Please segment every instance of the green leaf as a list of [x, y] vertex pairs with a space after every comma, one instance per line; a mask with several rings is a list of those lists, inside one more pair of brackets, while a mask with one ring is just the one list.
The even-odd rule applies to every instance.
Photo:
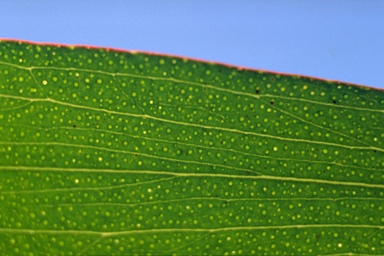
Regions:
[[0, 41], [0, 251], [2, 255], [78, 255], [143, 254], [147, 255], [304, 254], [384, 254], [384, 92], [370, 88], [304, 77], [276, 74], [166, 56], [92, 48], [42, 45], [8, 41]]

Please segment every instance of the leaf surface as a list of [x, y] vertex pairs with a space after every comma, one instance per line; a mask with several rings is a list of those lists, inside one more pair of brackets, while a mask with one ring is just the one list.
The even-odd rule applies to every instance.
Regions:
[[375, 89], [305, 77], [277, 74], [167, 56], [93, 48], [39, 45], [22, 42], [0, 41], [0, 252], [4, 255], [104, 255], [117, 254], [174, 255], [329, 254], [384, 254], [384, 92]]

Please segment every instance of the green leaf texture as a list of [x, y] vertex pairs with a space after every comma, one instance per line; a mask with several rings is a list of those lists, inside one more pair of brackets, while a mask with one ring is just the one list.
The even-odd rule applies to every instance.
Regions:
[[0, 253], [4, 255], [211, 255], [384, 254], [384, 91], [343, 83], [243, 69], [173, 57], [105, 49], [43, 45], [9, 41], [0, 41]]

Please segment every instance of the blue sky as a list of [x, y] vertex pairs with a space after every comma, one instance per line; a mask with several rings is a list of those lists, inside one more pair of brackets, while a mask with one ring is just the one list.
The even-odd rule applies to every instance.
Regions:
[[291, 1], [281, 0], [249, 1], [203, 0], [185, 1], [181, 0], [165, 1], [112, 1], [85, 0], [81, 1], [2, 1], [0, 12], [0, 37], [54, 43], [81, 44], [173, 54], [253, 68], [312, 76], [384, 88], [384, 1], [367, 0], [331, 0]]

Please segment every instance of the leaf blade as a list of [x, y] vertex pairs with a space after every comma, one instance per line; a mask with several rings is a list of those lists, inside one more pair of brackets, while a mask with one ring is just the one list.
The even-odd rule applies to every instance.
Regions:
[[383, 143], [384, 134], [382, 129], [384, 94], [377, 90], [315, 79], [246, 70], [170, 57], [84, 48], [47, 46], [2, 41], [0, 58], [1, 108], [1, 200], [3, 251], [11, 253], [10, 244], [24, 254], [30, 251], [41, 252], [44, 243], [46, 253], [83, 254], [130, 254], [134, 253], [171, 254], [253, 254], [282, 252], [297, 254], [363, 253], [380, 254], [383, 249]]

